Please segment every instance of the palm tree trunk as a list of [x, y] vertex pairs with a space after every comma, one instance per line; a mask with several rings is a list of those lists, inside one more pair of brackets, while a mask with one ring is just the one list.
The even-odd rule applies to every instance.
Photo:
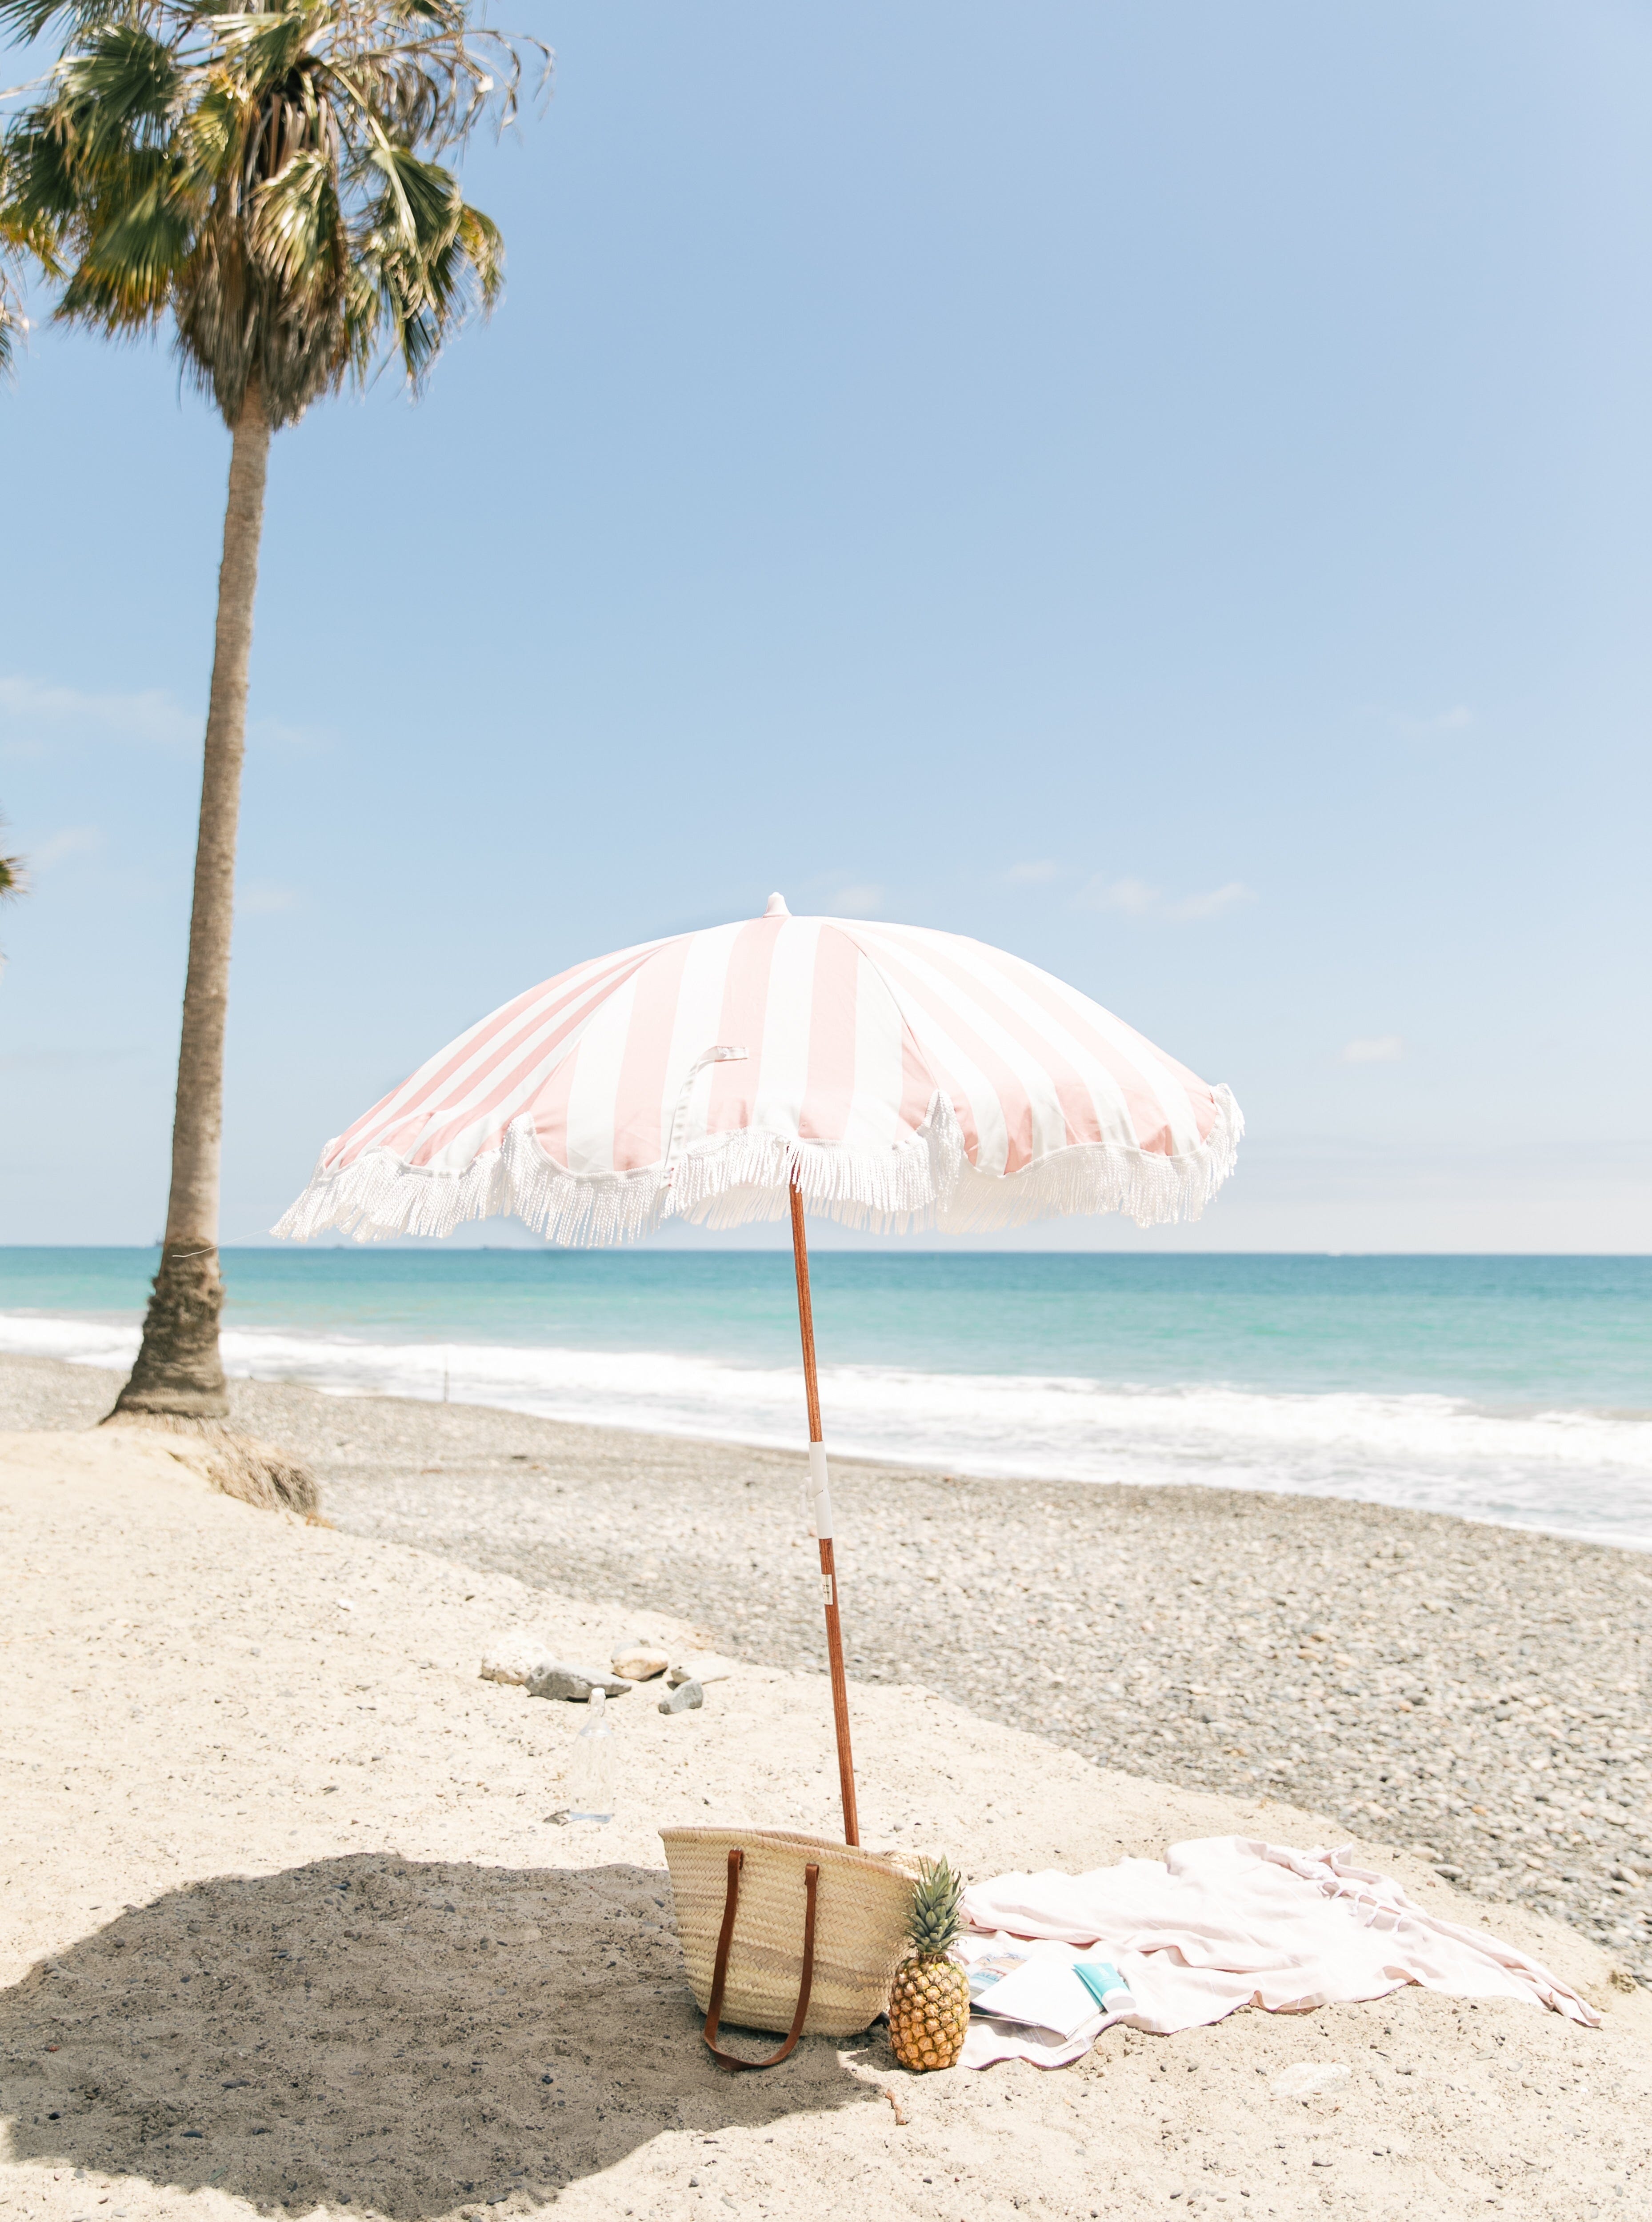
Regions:
[[236, 852], [253, 617], [270, 430], [255, 383], [234, 429], [218, 593], [214, 659], [206, 731], [187, 967], [178, 1068], [169, 1200], [163, 1249], [134, 1370], [116, 1401], [114, 1412], [209, 1420], [223, 1418], [229, 1408], [217, 1339], [223, 1291], [217, 1252], [225, 1025], [233, 920]]

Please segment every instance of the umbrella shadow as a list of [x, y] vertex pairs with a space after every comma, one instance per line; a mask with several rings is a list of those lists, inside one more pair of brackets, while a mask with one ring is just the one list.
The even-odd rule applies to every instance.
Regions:
[[829, 2040], [807, 2041], [784, 2067], [768, 2075], [732, 2076], [710, 2062], [682, 1968], [665, 1872], [632, 1865], [524, 1871], [374, 1855], [337, 1858], [260, 1877], [214, 1877], [127, 1911], [0, 1993], [0, 2106], [9, 2118], [11, 2158], [68, 2163], [185, 2192], [212, 2185], [267, 2211], [345, 2206], [410, 2222], [470, 2206], [537, 2205], [669, 2129], [699, 2134], [877, 2100]]

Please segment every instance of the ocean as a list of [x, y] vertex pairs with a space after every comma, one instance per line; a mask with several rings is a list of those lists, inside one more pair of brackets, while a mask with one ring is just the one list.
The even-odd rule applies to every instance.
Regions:
[[[1652, 1259], [1138, 1255], [890, 1250], [817, 1252], [812, 1265], [826, 1440], [838, 1451], [994, 1475], [1143, 1484], [1189, 1483], [1364, 1498], [1652, 1549]], [[225, 1359], [231, 1372], [324, 1389], [498, 1405], [588, 1423], [787, 1447], [806, 1439], [795, 1302], [788, 1253], [323, 1248], [226, 1251]], [[130, 1360], [156, 1252], [140, 1249], [0, 1249], [0, 1349], [116, 1367]]]

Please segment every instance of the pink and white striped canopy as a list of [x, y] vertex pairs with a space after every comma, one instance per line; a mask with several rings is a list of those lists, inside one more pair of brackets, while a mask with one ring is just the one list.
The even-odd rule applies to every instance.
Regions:
[[1209, 1086], [1084, 995], [1026, 962], [959, 935], [867, 921], [792, 917], [777, 894], [762, 918], [650, 942], [569, 969], [474, 1025], [325, 1147], [310, 1185], [273, 1231], [304, 1239], [337, 1227], [364, 1239], [395, 1233], [445, 1234], [463, 1220], [512, 1213], [559, 1243], [603, 1244], [637, 1236], [671, 1215], [723, 1225], [784, 1215], [794, 1180], [811, 1208], [854, 1227], [980, 1228], [1064, 1213], [1126, 1209], [1141, 1224], [1197, 1215], [1232, 1168], [1243, 1122], [1229, 1090]]

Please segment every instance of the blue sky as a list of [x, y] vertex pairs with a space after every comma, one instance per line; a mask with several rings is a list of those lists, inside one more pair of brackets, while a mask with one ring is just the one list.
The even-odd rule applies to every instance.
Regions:
[[[983, 935], [1058, 970], [1241, 1098], [1251, 1126], [1240, 1175], [1199, 1227], [1152, 1233], [1086, 1221], [1036, 1240], [1227, 1248], [1651, 1249], [1647, 830], [1652, 402], [1652, 16], [1633, 4], [1096, 5], [584, 5], [524, 9], [558, 53], [555, 97], [514, 141], [476, 152], [466, 181], [506, 229], [509, 292], [494, 322], [461, 338], [417, 409], [395, 387], [320, 406], [274, 446], [257, 619], [230, 1045], [223, 1234], [256, 1236], [302, 1184], [319, 1144], [474, 1016], [584, 954], [788, 898], [793, 909], [865, 910]], [[0, 799], [36, 886], [0, 923], [0, 1241], [146, 1241], [160, 1226], [227, 437], [166, 354], [41, 330], [0, 405], [8, 529], [0, 537]]]

